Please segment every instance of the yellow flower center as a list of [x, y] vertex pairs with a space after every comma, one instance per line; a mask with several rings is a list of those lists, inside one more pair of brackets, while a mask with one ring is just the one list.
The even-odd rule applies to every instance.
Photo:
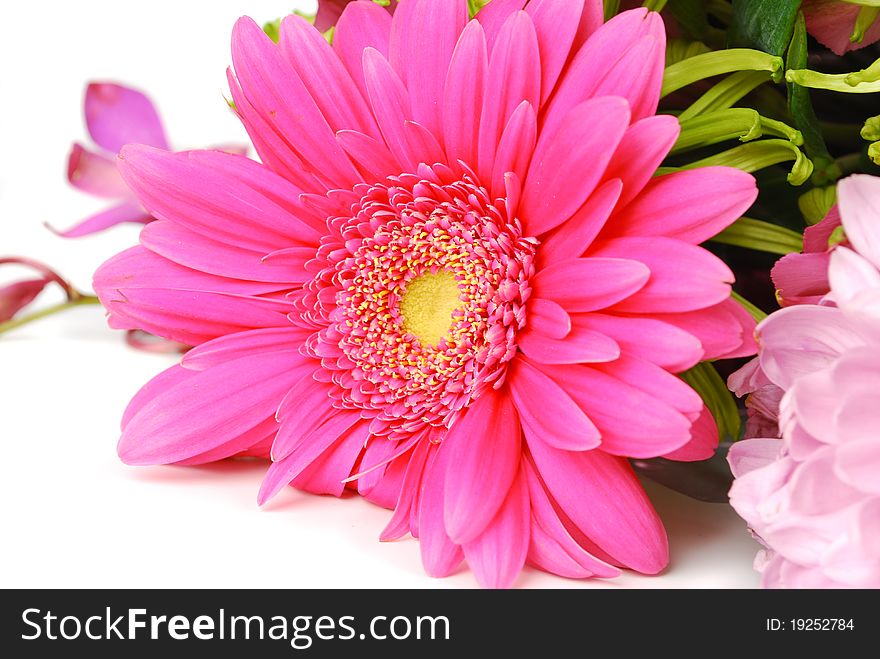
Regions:
[[451, 329], [454, 311], [459, 308], [461, 304], [459, 287], [453, 273], [446, 270], [440, 270], [435, 273], [427, 273], [417, 277], [408, 283], [399, 307], [404, 320], [404, 329], [416, 336], [423, 345], [437, 346]]

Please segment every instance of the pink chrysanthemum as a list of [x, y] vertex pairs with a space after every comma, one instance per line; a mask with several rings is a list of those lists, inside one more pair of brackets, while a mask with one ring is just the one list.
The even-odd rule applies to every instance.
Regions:
[[777, 388], [778, 407], [768, 411], [778, 415], [782, 439], [763, 437], [734, 443], [729, 458], [736, 480], [730, 492], [731, 503], [766, 546], [755, 561], [765, 587], [807, 588], [880, 587], [880, 438], [880, 410], [877, 405], [877, 387], [880, 382], [880, 178], [856, 174], [838, 183], [842, 223], [852, 248], [840, 246], [829, 256], [830, 306], [804, 304], [776, 311], [758, 326], [760, 349], [757, 377]]
[[756, 198], [752, 176], [722, 167], [651, 177], [679, 133], [674, 117], [655, 116], [664, 64], [664, 29], [658, 14], [628, 11], [601, 27], [602, 2], [494, 1], [468, 22], [466, 1], [404, 0], [393, 16], [371, 2], [351, 2], [338, 21], [332, 48], [314, 28], [295, 15], [284, 20], [276, 47], [249, 18], [238, 21], [233, 35], [232, 96], [263, 163], [216, 152], [171, 153], [131, 146], [121, 153], [120, 171], [146, 207], [162, 220], [146, 226], [140, 244], [102, 266], [94, 281], [114, 327], [145, 329], [198, 347], [136, 395], [124, 417], [119, 454], [131, 464], [203, 462], [239, 454], [271, 454], [273, 462], [259, 496], [263, 502], [289, 484], [314, 492], [341, 494], [348, 480], [368, 499], [396, 510], [382, 537], [418, 536], [427, 572], [443, 576], [466, 558], [482, 585], [509, 586], [525, 562], [567, 577], [614, 576], [618, 565], [653, 574], [667, 564], [666, 534], [625, 457], [706, 458], [717, 442], [717, 430], [699, 396], [674, 375], [703, 359], [751, 353], [751, 320], [730, 297], [731, 272], [698, 244], [735, 220]]

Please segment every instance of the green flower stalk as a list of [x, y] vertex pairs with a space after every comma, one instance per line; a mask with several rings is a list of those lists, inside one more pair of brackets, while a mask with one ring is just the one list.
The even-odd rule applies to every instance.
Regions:
[[665, 72], [661, 95], [663, 97], [697, 81], [716, 76], [741, 71], [768, 71], [775, 82], [781, 80], [783, 67], [782, 58], [753, 49], [729, 49], [706, 53], [692, 57], [667, 67]]
[[736, 104], [741, 99], [761, 85], [771, 81], [771, 73], [764, 71], [742, 71], [731, 74], [713, 86], [678, 116], [681, 122], [701, 114], [708, 113], [729, 108]]
[[747, 142], [766, 135], [784, 138], [799, 146], [804, 143], [800, 132], [781, 122], [763, 117], [755, 110], [748, 108], [732, 108], [724, 110], [705, 113], [681, 122], [681, 132], [679, 138], [670, 153], [676, 153], [735, 139]]
[[793, 161], [792, 169], [787, 177], [788, 182], [796, 186], [801, 185], [809, 179], [813, 171], [813, 163], [800, 149], [797, 145], [790, 141], [778, 139], [770, 139], [747, 143], [677, 168], [660, 168], [657, 173], [664, 173], [681, 169], [692, 169], [709, 166], [727, 166], [737, 168], [750, 173], [784, 162]]
[[804, 87], [814, 88], [846, 93], [871, 93], [880, 92], [880, 58], [867, 68], [859, 71], [847, 74], [827, 74], [807, 69], [791, 69], [786, 72], [785, 77], [787, 81]]
[[742, 217], [729, 227], [711, 239], [713, 242], [737, 246], [779, 255], [784, 255], [801, 251], [803, 246], [803, 239], [801, 233], [767, 222], [747, 217]]

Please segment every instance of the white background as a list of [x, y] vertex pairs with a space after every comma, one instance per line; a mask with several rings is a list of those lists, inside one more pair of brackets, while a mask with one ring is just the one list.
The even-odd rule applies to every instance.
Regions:
[[[124, 346], [122, 335], [106, 329], [101, 308], [87, 306], [0, 337], [0, 524], [0, 587], [471, 587], [475, 583], [466, 569], [443, 581], [424, 576], [415, 540], [381, 543], [376, 538], [391, 514], [354, 497], [343, 500], [306, 495], [289, 488], [261, 510], [255, 501], [265, 464], [236, 460], [198, 468], [165, 467], [131, 468], [118, 461], [115, 451], [119, 417], [128, 399], [147, 379], [172, 363], [171, 357], [141, 353]], [[64, 177], [67, 151], [72, 140], [88, 141], [82, 119], [82, 94], [88, 80], [120, 81], [143, 89], [156, 101], [173, 145], [181, 148], [247, 140], [223, 101], [231, 24], [247, 11], [259, 22], [280, 16], [295, 6], [310, 10], [310, 3], [285, 0], [187, 2], [154, 0], [150, 3], [58, 0], [53, 2], [4, 3], [0, 18], [0, 254], [30, 255], [50, 263], [87, 291], [93, 269], [106, 258], [136, 241], [137, 230], [125, 226], [99, 236], [70, 241], [55, 237], [41, 226], [46, 221], [63, 228], [106, 205], [69, 187]], [[740, 519], [727, 506], [698, 503], [657, 486], [648, 488], [669, 530], [672, 558], [670, 568], [658, 578], [627, 574], [615, 581], [574, 582], [526, 569], [516, 585], [531, 587], [754, 587], [759, 580], [750, 567], [756, 548]], [[57, 293], [45, 293], [37, 304], [50, 304]], [[3, 269], [0, 283], [18, 273]]]

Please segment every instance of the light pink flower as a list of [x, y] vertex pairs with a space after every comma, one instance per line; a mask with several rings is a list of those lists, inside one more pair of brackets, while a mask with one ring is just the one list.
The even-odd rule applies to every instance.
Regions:
[[838, 0], [804, 0], [802, 7], [805, 19], [807, 31], [836, 54], [841, 55], [848, 51], [857, 50], [880, 40], [880, 18], [875, 18], [860, 42], [853, 42], [851, 39], [858, 15], [864, 5]]
[[767, 548], [756, 563], [766, 587], [880, 587], [880, 415], [876, 394], [880, 377], [880, 178], [858, 175], [841, 181], [838, 190], [842, 223], [853, 249], [838, 247], [831, 255], [829, 274], [832, 298], [837, 306], [799, 305], [775, 312], [758, 326], [760, 367], [768, 379], [785, 392], [778, 409], [782, 439], [751, 439], [733, 445], [729, 458], [736, 480], [730, 492], [731, 503]]
[[[170, 148], [163, 127], [153, 103], [140, 91], [114, 83], [94, 82], [87, 86], [85, 97], [85, 118], [88, 131], [97, 148], [91, 149], [74, 142], [68, 158], [67, 176], [71, 185], [91, 195], [112, 200], [115, 204], [107, 209], [87, 218], [59, 235], [70, 238], [85, 236], [128, 222], [145, 224], [153, 219], [140, 203], [122, 179], [116, 167], [115, 156], [124, 145], [130, 143], [142, 144], [164, 149]], [[236, 153], [246, 153], [246, 147], [231, 145], [221, 148]]]
[[263, 503], [288, 485], [339, 496], [349, 480], [368, 499], [396, 510], [382, 537], [418, 536], [427, 572], [448, 575], [466, 558], [481, 585], [510, 586], [525, 563], [568, 577], [614, 576], [620, 566], [655, 574], [667, 564], [666, 533], [625, 458], [662, 456], [691, 461], [712, 456], [718, 430], [699, 396], [674, 375], [703, 359], [751, 354], [753, 322], [730, 297], [731, 271], [699, 244], [739, 217], [756, 197], [754, 178], [735, 169], [709, 168], [651, 177], [679, 134], [675, 118], [655, 115], [664, 65], [665, 34], [660, 16], [640, 8], [601, 26], [602, 2], [493, 2], [469, 22], [466, 1], [407, 0], [392, 16], [372, 2], [349, 3], [337, 24], [332, 47], [301, 17], [285, 18], [277, 46], [247, 17], [235, 24], [231, 95], [264, 165], [234, 155], [204, 151], [174, 154], [146, 147], [126, 147], [121, 154], [121, 174], [158, 219], [143, 230], [140, 244], [101, 266], [94, 283], [115, 327], [143, 329], [196, 346], [181, 362], [146, 385], [125, 411], [119, 455], [130, 464], [207, 462], [247, 451], [274, 459], [258, 498]]

